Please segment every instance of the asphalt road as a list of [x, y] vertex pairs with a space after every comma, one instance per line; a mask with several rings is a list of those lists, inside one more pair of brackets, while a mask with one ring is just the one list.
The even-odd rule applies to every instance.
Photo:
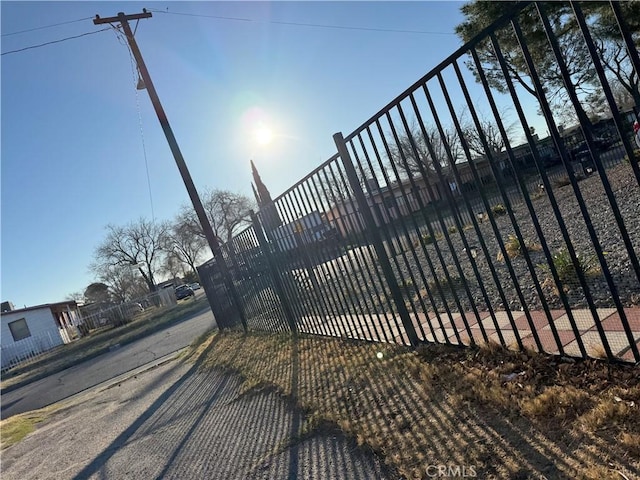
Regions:
[[199, 336], [216, 326], [212, 311], [208, 309], [184, 321], [134, 342], [115, 349], [110, 352], [2, 395], [1, 417], [4, 419], [16, 414], [44, 407], [88, 389], [185, 347], [192, 343]]

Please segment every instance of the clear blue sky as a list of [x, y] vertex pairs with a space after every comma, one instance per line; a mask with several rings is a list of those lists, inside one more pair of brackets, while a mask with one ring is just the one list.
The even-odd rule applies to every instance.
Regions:
[[[220, 188], [251, 195], [249, 159], [253, 157], [274, 198], [335, 152], [332, 135], [339, 131], [348, 134], [461, 45], [452, 30], [462, 19], [459, 2], [294, 2], [195, 2], [191, 3], [139, 2], [1, 2], [3, 52], [99, 30], [89, 18], [115, 16], [117, 12], [140, 13], [143, 7], [170, 13], [153, 12], [153, 18], [140, 21], [135, 35], [197, 188]], [[170, 220], [189, 199], [145, 90], [137, 93], [129, 53], [111, 30], [51, 45], [2, 56], [2, 251], [1, 297], [19, 307], [61, 301], [71, 292], [82, 291], [94, 280], [88, 270], [94, 250], [104, 237], [106, 224], [122, 225], [152, 214], [142, 142], [144, 137], [155, 219]], [[256, 120], [267, 124], [278, 134], [273, 144], [260, 149], [251, 138]], [[413, 30], [435, 33], [404, 33], [285, 25], [272, 22], [307, 23], [380, 29]], [[9, 33], [85, 18], [87, 20], [13, 35]], [[206, 16], [249, 18], [254, 22], [210, 18]], [[142, 134], [138, 116], [137, 100], [142, 118]]]

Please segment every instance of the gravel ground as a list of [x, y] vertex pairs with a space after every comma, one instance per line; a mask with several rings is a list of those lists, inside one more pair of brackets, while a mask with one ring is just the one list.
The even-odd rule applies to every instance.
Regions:
[[[549, 264], [529, 211], [523, 201], [512, 205], [516, 224], [529, 248], [530, 268], [523, 254], [504, 261], [498, 238], [506, 245], [516, 230], [509, 215], [495, 216], [497, 235], [488, 218], [478, 226], [486, 248], [485, 253], [475, 230], [470, 224], [461, 232], [457, 231], [422, 247], [419, 237], [428, 233], [427, 226], [421, 226], [419, 235], [413, 228], [408, 236], [391, 231], [393, 240], [385, 243], [395, 274], [407, 300], [412, 302], [417, 310], [432, 310], [434, 304], [441, 310], [446, 304], [452, 311], [471, 310], [473, 305], [480, 310], [487, 310], [489, 305], [498, 310], [521, 310], [524, 304], [531, 310], [542, 309], [541, 293], [550, 308], [564, 309], [565, 306], [551, 275]], [[553, 191], [570, 240], [579, 258], [585, 259], [587, 291], [596, 307], [615, 307], [610, 288], [596, 255], [601, 250], [623, 306], [640, 305], [640, 285], [631, 265], [628, 253], [599, 176], [594, 174], [578, 183], [589, 218], [584, 219], [572, 186], [554, 184]], [[315, 305], [324, 304], [335, 313], [367, 311], [380, 312], [389, 311], [389, 302], [382, 292], [380, 266], [371, 246], [352, 248], [340, 257], [315, 266], [316, 283], [311, 282], [307, 271], [300, 269], [285, 275], [297, 304]], [[606, 171], [613, 193], [633, 249], [636, 253], [640, 252], [640, 189], [629, 164], [620, 164]], [[555, 256], [568, 248], [548, 197], [543, 191], [533, 197], [532, 205], [550, 255]], [[588, 308], [588, 297], [576, 279], [563, 282], [569, 308]], [[465, 252], [464, 236], [467, 246], [476, 246], [478, 255], [475, 259]], [[599, 241], [599, 247], [592, 242], [587, 225], [591, 225]], [[453, 250], [460, 266], [455, 265]]]
[[260, 479], [279, 478], [350, 479], [361, 480], [395, 478], [383, 472], [377, 457], [358, 448], [353, 441], [336, 432], [315, 431], [303, 436], [304, 415], [278, 395], [268, 390], [242, 394], [242, 382], [239, 377], [218, 371], [202, 371], [193, 366], [175, 361], [138, 375], [106, 390], [94, 390], [67, 402], [32, 434], [2, 452], [2, 480], [55, 479], [155, 479]]

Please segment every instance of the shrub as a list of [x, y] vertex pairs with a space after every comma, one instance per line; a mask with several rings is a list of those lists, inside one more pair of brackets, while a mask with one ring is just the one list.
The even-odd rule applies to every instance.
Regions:
[[435, 279], [428, 282], [428, 289], [435, 291], [437, 291], [437, 283], [439, 284], [445, 294], [446, 294], [448, 290], [451, 291], [457, 290], [459, 288], [463, 285], [462, 280], [459, 276], [454, 275], [450, 275], [450, 282], [445, 275], [442, 275], [435, 280]]
[[[634, 149], [633, 154], [637, 163], [640, 159], [640, 149]], [[624, 160], [625, 163], [630, 163], [630, 160], [628, 155], [625, 155]]]
[[554, 181], [554, 185], [557, 187], [562, 187], [570, 184], [571, 183], [569, 178], [568, 175], [565, 175], [555, 180]]
[[[541, 249], [540, 245], [533, 243], [524, 238], [524, 244], [522, 244], [518, 238], [514, 235], [510, 235], [505, 243], [505, 249], [509, 258], [515, 258], [521, 255], [526, 251], [537, 251]], [[500, 252], [496, 258], [500, 261], [504, 260], [503, 254]]]
[[[552, 261], [560, 280], [565, 286], [574, 285], [579, 284], [579, 271], [587, 278], [597, 275], [601, 270], [596, 255], [587, 255], [576, 252], [577, 266], [573, 264], [568, 250], [563, 249], [552, 256]], [[550, 274], [550, 266], [546, 264], [540, 267]], [[552, 281], [552, 278], [548, 278], [548, 281]]]
[[433, 237], [429, 234], [423, 234], [421, 238], [424, 244], [431, 244], [436, 240], [440, 240], [443, 236], [437, 233], [436, 232], [435, 237], [436, 238]]
[[497, 204], [493, 206], [491, 210], [495, 216], [501, 216], [506, 215], [507, 212], [505, 207], [501, 204]]

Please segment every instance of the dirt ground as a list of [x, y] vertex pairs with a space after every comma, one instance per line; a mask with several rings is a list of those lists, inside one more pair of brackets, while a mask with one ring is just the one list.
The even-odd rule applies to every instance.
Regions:
[[443, 475], [492, 479], [640, 479], [640, 369], [636, 366], [614, 365], [594, 360], [578, 361], [525, 352], [517, 353], [497, 348], [463, 349], [434, 346], [423, 347], [417, 352], [389, 345], [306, 337], [293, 340], [290, 336], [225, 334], [214, 338], [204, 363], [211, 368], [226, 368], [244, 375], [246, 389], [275, 388], [302, 407], [318, 423], [329, 422], [377, 453], [389, 467], [405, 478], [432, 478]]

